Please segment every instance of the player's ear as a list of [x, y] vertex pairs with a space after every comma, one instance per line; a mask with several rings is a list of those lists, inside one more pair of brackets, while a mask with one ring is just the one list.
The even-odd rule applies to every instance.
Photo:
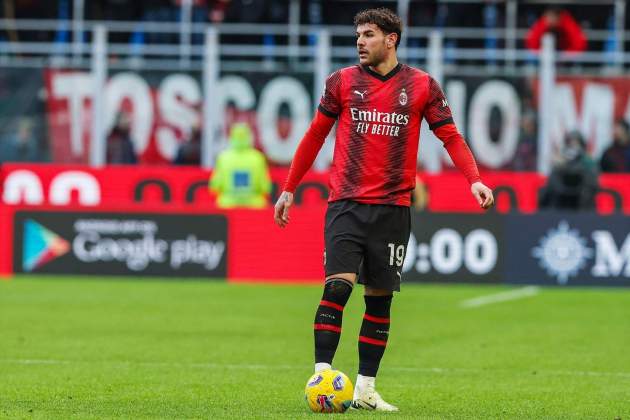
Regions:
[[388, 48], [391, 48], [395, 46], [396, 44], [398, 35], [395, 33], [389, 33], [387, 37], [388, 40], [387, 43]]

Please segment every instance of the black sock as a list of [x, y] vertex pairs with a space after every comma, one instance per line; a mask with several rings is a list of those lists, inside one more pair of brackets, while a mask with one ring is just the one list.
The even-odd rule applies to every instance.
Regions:
[[322, 299], [317, 310], [314, 323], [315, 355], [315, 363], [327, 363], [331, 364], [338, 345], [341, 331], [343, 310], [349, 298], [353, 288], [353, 284], [347, 280], [335, 278], [326, 281]]
[[359, 374], [365, 376], [375, 377], [377, 373], [381, 359], [384, 353], [389, 334], [390, 320], [390, 309], [393, 296], [365, 296], [366, 309], [360, 333], [358, 345], [359, 353]]

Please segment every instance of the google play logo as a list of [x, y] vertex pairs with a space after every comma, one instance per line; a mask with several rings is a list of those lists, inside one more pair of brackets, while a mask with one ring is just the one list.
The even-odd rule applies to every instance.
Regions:
[[23, 271], [30, 272], [39, 268], [51, 261], [65, 254], [70, 250], [70, 246], [69, 242], [37, 222], [31, 219], [24, 220], [23, 265]]

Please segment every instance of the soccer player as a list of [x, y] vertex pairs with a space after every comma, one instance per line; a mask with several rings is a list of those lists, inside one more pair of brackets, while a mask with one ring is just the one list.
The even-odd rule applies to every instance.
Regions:
[[274, 220], [281, 228], [289, 224], [289, 212], [296, 187], [315, 159], [334, 123], [338, 120], [333, 161], [330, 170], [330, 197], [325, 219], [325, 285], [314, 323], [315, 351], [315, 372], [330, 368], [340, 338], [343, 310], [357, 281], [365, 286], [365, 311], [358, 341], [359, 367], [352, 407], [380, 411], [398, 411], [396, 407], [384, 401], [375, 390], [375, 378], [387, 343], [390, 325], [390, 308], [394, 291], [400, 291], [401, 271], [410, 234], [410, 193], [414, 188], [421, 119], [425, 118], [471, 186], [471, 193], [484, 210], [494, 203], [492, 191], [481, 182], [476, 163], [465, 141], [454, 124], [448, 103], [438, 83], [426, 73], [398, 62], [396, 51], [401, 38], [401, 19], [385, 7], [358, 12], [355, 19], [359, 64], [338, 70], [329, 76], [316, 115], [297, 149], [283, 190], [274, 208]]

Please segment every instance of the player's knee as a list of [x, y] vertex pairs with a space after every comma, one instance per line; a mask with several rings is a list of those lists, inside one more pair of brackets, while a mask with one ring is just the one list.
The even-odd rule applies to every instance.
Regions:
[[[354, 284], [343, 279], [330, 279], [326, 281], [322, 298], [315, 316], [314, 326], [315, 330], [316, 341], [325, 346], [332, 345], [336, 348], [338, 337], [341, 331], [343, 312], [346, 304], [351, 294]], [[329, 336], [336, 335], [332, 342], [326, 344]]]
[[335, 279], [342, 279], [348, 281], [353, 284], [355, 284], [356, 283], [357, 275], [356, 273], [335, 273], [337, 274], [330, 275], [326, 277], [326, 281], [332, 280]]
[[382, 317], [389, 317], [393, 296], [390, 290], [389, 295], [366, 295], [364, 298], [366, 306], [366, 313], [372, 315]]
[[342, 278], [331, 278], [326, 281], [324, 289], [323, 299], [327, 301], [333, 302], [344, 307], [347, 302], [352, 292], [354, 283]]

